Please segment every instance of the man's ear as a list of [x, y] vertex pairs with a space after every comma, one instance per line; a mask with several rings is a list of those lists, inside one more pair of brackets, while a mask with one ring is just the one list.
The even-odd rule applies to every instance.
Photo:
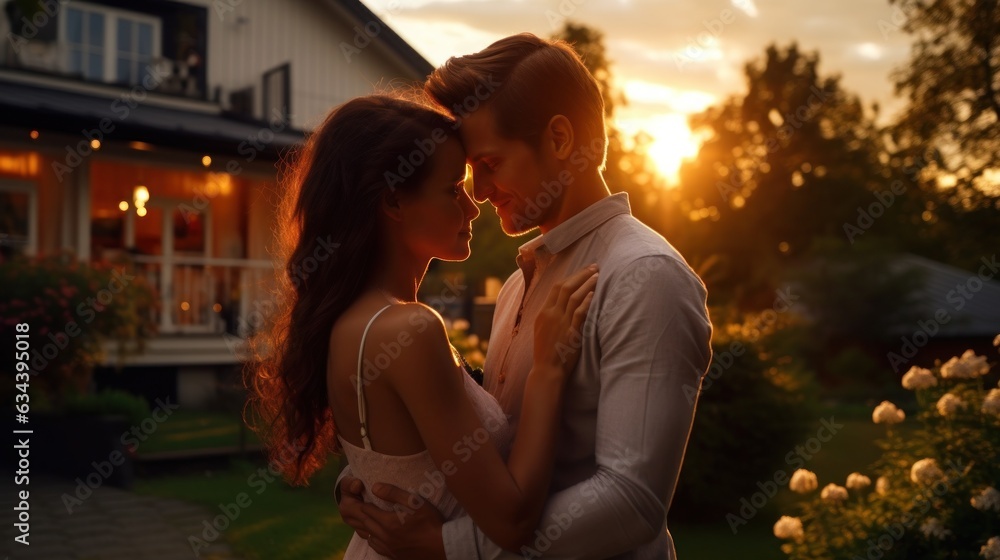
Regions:
[[548, 142], [552, 150], [554, 156], [558, 159], [569, 159], [572, 153], [575, 139], [573, 125], [566, 116], [560, 114], [552, 117], [549, 122], [546, 128], [546, 142]]

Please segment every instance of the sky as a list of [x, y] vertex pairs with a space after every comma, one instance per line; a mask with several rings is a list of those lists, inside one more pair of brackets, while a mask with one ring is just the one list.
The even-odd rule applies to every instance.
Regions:
[[891, 71], [907, 62], [912, 38], [899, 28], [906, 15], [884, 0], [365, 0], [365, 4], [383, 19], [431, 63], [437, 66], [452, 56], [479, 51], [501, 37], [525, 31], [548, 37], [558, 31], [567, 19], [597, 28], [602, 32], [616, 88], [624, 92], [628, 104], [616, 110], [615, 125], [629, 135], [644, 129], [654, 140], [650, 152], [663, 175], [673, 182], [682, 158], [695, 156], [698, 140], [687, 127], [687, 116], [745, 91], [743, 68], [750, 59], [761, 58], [767, 45], [773, 42], [785, 47], [794, 40], [802, 51], [819, 51], [821, 76], [840, 74], [842, 86], [861, 97], [866, 106], [877, 101], [881, 107], [880, 120], [886, 121], [903, 106], [893, 93]]

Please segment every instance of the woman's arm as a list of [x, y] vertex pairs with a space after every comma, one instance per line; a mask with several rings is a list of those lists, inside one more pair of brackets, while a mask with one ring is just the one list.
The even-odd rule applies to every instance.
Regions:
[[575, 365], [580, 350], [571, 343], [573, 332], [578, 332], [588, 310], [597, 274], [585, 269], [553, 289], [536, 329], [535, 364], [527, 379], [519, 429], [506, 465], [488, 436], [488, 432], [467, 397], [462, 376], [450, 351], [446, 330], [439, 316], [432, 310], [418, 303], [397, 306], [390, 310], [379, 331], [395, 340], [398, 330], [422, 322], [427, 325], [382, 373], [403, 401], [436, 465], [445, 476], [447, 487], [476, 523], [490, 539], [507, 549], [516, 550], [528, 541], [538, 523], [547, 494], [553, 468], [555, 440], [565, 378]]

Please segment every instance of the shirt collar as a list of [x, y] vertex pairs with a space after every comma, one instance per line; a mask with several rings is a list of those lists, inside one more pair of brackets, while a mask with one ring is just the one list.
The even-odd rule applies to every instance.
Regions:
[[519, 247], [516, 262], [523, 269], [526, 263], [540, 259], [545, 262], [590, 232], [609, 219], [622, 214], [631, 214], [628, 196], [627, 192], [619, 192], [604, 198], [592, 204], [552, 229], [548, 233], [538, 236]]

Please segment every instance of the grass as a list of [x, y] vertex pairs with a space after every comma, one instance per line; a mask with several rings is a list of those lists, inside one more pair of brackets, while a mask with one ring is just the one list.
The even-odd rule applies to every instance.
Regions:
[[[741, 558], [749, 560], [780, 560], [786, 557], [780, 552], [780, 542], [772, 533], [773, 525], [781, 515], [797, 515], [798, 496], [790, 491], [786, 486], [744, 525], [738, 525], [735, 535], [726, 519], [720, 519], [717, 523], [697, 524], [669, 524], [679, 558]], [[836, 434], [805, 462], [804, 468], [811, 470], [817, 474], [820, 489], [831, 482], [844, 486], [848, 474], [855, 472], [871, 475], [867, 469], [882, 453], [874, 441], [884, 436], [885, 428], [871, 422], [869, 407], [836, 407], [825, 410], [822, 418], [833, 417], [835, 424], [843, 424]], [[740, 497], [733, 497], [733, 513], [737, 514], [740, 507]], [[790, 476], [793, 469], [789, 466], [785, 473]]]
[[[180, 408], [173, 412], [166, 421], [158, 425], [155, 431], [150, 434], [147, 440], [140, 443], [137, 451], [139, 455], [167, 452], [225, 447], [235, 447], [239, 445], [242, 419], [237, 412], [228, 413]], [[245, 435], [247, 445], [256, 446], [259, 442], [254, 433], [247, 428]]]
[[136, 493], [179, 499], [206, 506], [214, 517], [226, 511], [219, 504], [234, 513], [230, 526], [220, 533], [240, 557], [250, 559], [291, 558], [332, 560], [341, 558], [353, 533], [352, 529], [341, 521], [333, 497], [333, 486], [338, 471], [336, 462], [327, 466], [315, 476], [310, 486], [305, 488], [291, 487], [279, 479], [270, 479], [270, 474], [258, 465], [245, 462], [234, 462], [230, 470], [138, 480], [135, 487]]
[[713, 525], [681, 525], [669, 527], [674, 540], [678, 558], [687, 559], [707, 559], [738, 558], [746, 560], [781, 560], [785, 557], [779, 550], [780, 542], [772, 535], [771, 528], [774, 522], [757, 518], [734, 535], [725, 524], [721, 526]]
[[[327, 560], [341, 558], [353, 531], [341, 521], [332, 496], [337, 470], [335, 461], [317, 474], [308, 488], [293, 488], [277, 480], [265, 485], [257, 470], [260, 466], [238, 461], [229, 470], [140, 480], [136, 486], [136, 492], [180, 499], [205, 505], [215, 514], [220, 513], [219, 504], [235, 503], [240, 492], [246, 493], [251, 501], [225, 532], [225, 538], [236, 551], [248, 559], [286, 557]], [[797, 496], [784, 487], [765, 507], [734, 533], [725, 519], [705, 524], [670, 524], [679, 558], [743, 558], [749, 560], [781, 560], [780, 541], [771, 535], [773, 524], [781, 514], [796, 515]], [[863, 472], [881, 453], [873, 442], [884, 434], [884, 427], [871, 423], [869, 407], [831, 407], [821, 416], [844, 426], [803, 465], [817, 474], [821, 487], [831, 482], [843, 485], [849, 472]], [[150, 449], [175, 449], [183, 445], [233, 445], [239, 428], [230, 426], [233, 420], [223, 415], [178, 410], [145, 444]], [[740, 497], [733, 497], [733, 512], [740, 508]], [[821, 426], [817, 418], [815, 430]]]

